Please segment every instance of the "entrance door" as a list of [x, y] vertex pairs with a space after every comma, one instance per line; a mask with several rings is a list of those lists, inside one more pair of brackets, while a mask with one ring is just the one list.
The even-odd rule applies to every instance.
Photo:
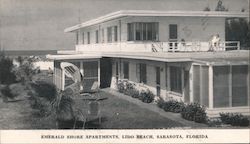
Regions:
[[112, 75], [112, 63], [110, 58], [101, 58], [100, 69], [100, 88], [105, 88], [110, 87]]
[[178, 31], [177, 24], [170, 24], [169, 27], [169, 43], [170, 41], [169, 46], [169, 50], [172, 51], [176, 50], [177, 48], [178, 33]]
[[160, 67], [156, 67], [156, 95], [159, 96], [160, 96], [160, 89], [161, 91], [160, 82]]

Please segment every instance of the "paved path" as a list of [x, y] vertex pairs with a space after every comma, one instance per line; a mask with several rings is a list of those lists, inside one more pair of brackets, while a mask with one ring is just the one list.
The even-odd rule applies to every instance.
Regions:
[[198, 123], [196, 123], [192, 121], [190, 121], [183, 119], [179, 113], [166, 112], [162, 109], [157, 106], [156, 104], [152, 103], [143, 103], [143, 102], [139, 100], [123, 94], [118, 92], [115, 90], [108, 88], [104, 89], [101, 90], [108, 93], [109, 93], [119, 98], [130, 102], [139, 106], [140, 107], [148, 110], [159, 114], [159, 115], [172, 120], [180, 123], [184, 125], [185, 127], [183, 128], [207, 128], [208, 126], [204, 124]]

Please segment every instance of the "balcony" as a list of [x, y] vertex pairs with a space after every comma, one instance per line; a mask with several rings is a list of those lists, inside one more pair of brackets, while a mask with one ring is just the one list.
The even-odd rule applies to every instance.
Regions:
[[213, 45], [209, 42], [191, 41], [193, 42], [126, 42], [108, 43], [92, 44], [80, 45], [76, 45], [76, 51], [83, 52], [192, 52], [217, 51], [238, 50], [240, 49], [240, 42], [238, 41], [223, 41], [216, 45], [217, 46], [211, 46]]

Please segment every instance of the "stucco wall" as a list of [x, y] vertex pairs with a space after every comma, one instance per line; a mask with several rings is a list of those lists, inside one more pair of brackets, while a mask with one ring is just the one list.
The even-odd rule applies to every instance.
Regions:
[[[116, 64], [114, 63], [118, 62], [118, 65], [119, 79], [123, 79], [124, 78], [123, 71], [123, 62], [129, 62], [129, 81], [138, 83], [140, 85], [147, 88], [151, 91], [156, 95], [156, 85], [157, 87], [156, 80], [156, 67], [160, 67], [160, 89], [161, 87], [160, 93], [160, 97], [166, 100], [171, 98], [175, 99], [179, 101], [184, 101], [184, 97], [183, 94], [179, 94], [172, 92], [166, 90], [166, 63], [162, 62], [152, 61], [143, 60], [127, 59], [113, 59], [112, 70], [112, 77], [111, 88], [116, 89], [117, 89], [116, 84], [116, 76], [115, 78], [116, 70]], [[146, 70], [147, 68], [146, 76], [147, 82], [146, 84], [140, 83], [138, 78], [137, 75], [136, 65], [140, 63], [142, 63], [146, 64]], [[178, 66], [178, 64], [171, 64]]]
[[[99, 29], [99, 43], [102, 43], [102, 30], [104, 27], [104, 43], [107, 43], [107, 27], [114, 26], [118, 26], [118, 43], [121, 38], [121, 42], [127, 42], [127, 23], [136, 22], [159, 22], [159, 40], [163, 42], [168, 42], [169, 40], [169, 24], [177, 24], [178, 34], [178, 41], [182, 41], [180, 40], [183, 39], [186, 41], [197, 41], [206, 42], [210, 40], [211, 36], [215, 34], [219, 34], [222, 41], [226, 40], [225, 39], [225, 18], [205, 17], [124, 17], [126, 18], [122, 18], [106, 22], [99, 25], [95, 25], [87, 28], [80, 29], [79, 40], [79, 44], [82, 44], [82, 34], [84, 31], [84, 41], [86, 45], [87, 43], [87, 32], [90, 32], [90, 43], [95, 45], [96, 41], [95, 31]], [[121, 30], [120, 28], [121, 25]]]

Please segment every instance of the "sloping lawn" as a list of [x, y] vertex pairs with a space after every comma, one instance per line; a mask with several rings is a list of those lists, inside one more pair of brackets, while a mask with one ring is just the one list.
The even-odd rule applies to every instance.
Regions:
[[[104, 97], [108, 97], [108, 99], [100, 101], [101, 107], [102, 123], [100, 127], [100, 128], [117, 129], [124, 128], [129, 129], [134, 128], [138, 129], [149, 128], [172, 128], [179, 127], [183, 126], [183, 125], [161, 116], [159, 114], [149, 111], [129, 102], [116, 97], [110, 94], [103, 92], [99, 93]], [[77, 101], [76, 106], [83, 109], [87, 109], [86, 108], [88, 101], [81, 101], [83, 102], [78, 102]]]
[[[170, 128], [181, 127], [182, 125], [171, 120], [165, 118], [161, 116], [156, 113], [146, 110], [128, 102], [111, 95], [104, 92], [99, 93], [103, 96], [108, 97], [108, 99], [100, 101], [101, 105], [102, 122], [101, 125], [96, 125], [91, 123], [87, 123], [86, 126], [88, 128], [123, 129], [123, 128], [128, 129], [133, 128], [137, 129], [138, 128]], [[28, 99], [23, 99], [25, 100], [19, 101], [6, 103], [0, 102], [0, 129], [56, 129], [55, 123], [55, 119], [52, 117], [41, 117], [35, 114], [35, 111], [30, 108]], [[86, 100], [76, 101], [76, 106], [84, 111], [86, 109], [88, 101]]]

